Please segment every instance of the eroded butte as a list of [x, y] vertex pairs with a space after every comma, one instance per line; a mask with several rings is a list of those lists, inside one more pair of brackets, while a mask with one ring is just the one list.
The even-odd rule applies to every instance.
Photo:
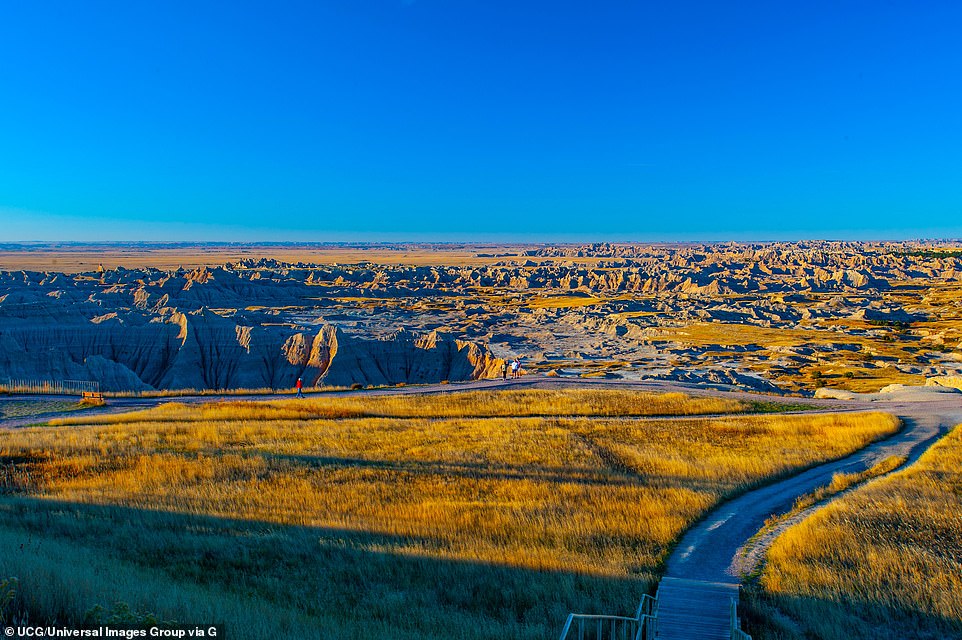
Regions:
[[945, 383], [962, 373], [962, 251], [948, 243], [876, 243], [802, 242], [762, 244], [611, 244], [514, 246], [470, 245], [175, 245], [91, 246], [5, 245], [0, 250], [0, 384], [7, 378], [99, 380], [106, 390], [285, 388], [301, 376], [308, 385], [389, 385], [500, 376], [503, 360], [520, 357], [525, 371], [559, 376], [649, 378], [728, 385], [775, 392], [810, 392], [821, 386], [873, 392], [889, 384]]

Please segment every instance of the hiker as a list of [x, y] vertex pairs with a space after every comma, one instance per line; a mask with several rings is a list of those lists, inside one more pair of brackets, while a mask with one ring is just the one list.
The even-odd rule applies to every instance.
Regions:
[[303, 383], [301, 378], [300, 377], [297, 379], [296, 386], [296, 397], [303, 398], [302, 387], [303, 387]]
[[512, 378], [517, 378], [518, 376], [519, 365], [519, 361], [516, 359], [511, 362], [511, 366]]
[[508, 364], [507, 360], [504, 360], [502, 364], [502, 368], [501, 374], [502, 372], [502, 379], [505, 380], [507, 379], [508, 365]]

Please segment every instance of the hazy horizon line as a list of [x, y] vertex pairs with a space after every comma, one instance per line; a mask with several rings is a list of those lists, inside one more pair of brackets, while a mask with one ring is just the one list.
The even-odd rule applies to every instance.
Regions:
[[585, 238], [565, 237], [547, 238], [543, 237], [467, 238], [349, 238], [333, 240], [239, 240], [205, 239], [172, 239], [156, 240], [136, 239], [114, 240], [76, 240], [66, 239], [48, 240], [14, 239], [0, 241], [0, 247], [20, 246], [67, 245], [79, 246], [126, 245], [160, 246], [167, 245], [295, 246], [394, 245], [426, 244], [439, 245], [575, 245], [598, 244], [694, 244], [759, 243], [763, 244], [820, 242], [835, 243], [847, 242], [858, 243], [962, 243], [962, 236], [862, 237], [799, 236], [795, 237], [698, 237], [626, 238]]

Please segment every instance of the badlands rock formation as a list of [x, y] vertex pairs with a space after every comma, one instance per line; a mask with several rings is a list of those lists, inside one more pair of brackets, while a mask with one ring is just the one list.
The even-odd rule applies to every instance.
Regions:
[[611, 245], [507, 247], [466, 260], [446, 261], [445, 246], [416, 247], [435, 259], [432, 264], [314, 263], [306, 246], [301, 262], [254, 258], [196, 269], [127, 269], [111, 266], [85, 273], [0, 272], [0, 378], [93, 379], [112, 389], [136, 389], [289, 387], [299, 375], [310, 385], [391, 384], [475, 378], [496, 374], [503, 359], [523, 356], [526, 368], [563, 375], [645, 377], [773, 390], [813, 388], [824, 382], [803, 383], [806, 376], [875, 376], [887, 383], [962, 374], [960, 295], [962, 288], [962, 253], [914, 243], [805, 243], [686, 245]]
[[[141, 273], [121, 270], [100, 275], [83, 274], [73, 277], [25, 272], [0, 274], [0, 383], [6, 378], [98, 380], [106, 390], [288, 388], [301, 376], [307, 385], [383, 385], [481, 378], [500, 369], [500, 362], [478, 345], [435, 331], [416, 334], [401, 329], [375, 340], [347, 334], [335, 326], [322, 323], [296, 323], [279, 308], [253, 305], [304, 303], [288, 286], [261, 278], [243, 279], [224, 269], [202, 270], [180, 274]], [[246, 308], [225, 310], [229, 304]]]

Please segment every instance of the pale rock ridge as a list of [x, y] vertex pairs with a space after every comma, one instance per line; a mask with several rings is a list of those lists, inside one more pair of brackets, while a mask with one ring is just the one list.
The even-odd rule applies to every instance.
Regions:
[[245, 349], [248, 354], [250, 353], [250, 344], [252, 327], [238, 325], [235, 327], [238, 344]]
[[311, 351], [307, 365], [315, 369], [319, 372], [319, 376], [323, 376], [327, 371], [338, 350], [338, 332], [335, 326], [326, 325], [316, 334], [312, 342]]
[[[91, 379], [100, 381], [106, 390], [274, 388], [289, 388], [299, 376], [310, 384], [375, 385], [469, 379], [497, 367], [485, 348], [432, 331], [424, 336], [401, 330], [385, 340], [371, 340], [343, 333], [329, 323], [299, 327], [273, 321], [272, 310], [248, 314], [215, 312], [203, 304], [187, 313], [164, 305], [155, 311], [137, 303], [137, 295], [130, 306], [109, 310], [102, 293], [87, 293], [76, 280], [62, 300], [48, 297], [33, 276], [24, 274], [1, 274], [12, 289], [0, 298], [0, 378]], [[189, 287], [169, 276], [161, 286], [189, 292], [197, 302], [217, 301], [215, 290], [199, 293], [219, 279], [216, 269], [194, 271], [188, 279]], [[104, 273], [111, 296], [126, 295], [118, 282], [126, 274]], [[21, 283], [10, 285], [10, 279], [26, 282], [27, 290]], [[167, 293], [157, 302], [168, 302]]]
[[286, 360], [289, 364], [302, 367], [307, 365], [309, 357], [309, 350], [304, 333], [296, 333], [287, 338], [282, 347], [282, 351]]

